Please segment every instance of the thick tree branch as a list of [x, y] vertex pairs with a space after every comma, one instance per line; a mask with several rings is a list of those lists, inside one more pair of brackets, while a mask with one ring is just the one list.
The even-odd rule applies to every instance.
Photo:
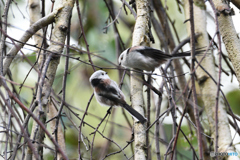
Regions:
[[3, 65], [3, 75], [5, 75], [8, 69], [11, 64], [12, 61], [17, 54], [18, 52], [31, 37], [40, 29], [52, 23], [53, 22], [56, 15], [62, 8], [61, 8], [57, 10], [56, 10], [45, 17], [42, 18], [35, 23], [27, 30], [25, 32], [21, 38], [18, 40], [23, 43], [21, 43], [17, 42], [10, 50], [7, 55]]

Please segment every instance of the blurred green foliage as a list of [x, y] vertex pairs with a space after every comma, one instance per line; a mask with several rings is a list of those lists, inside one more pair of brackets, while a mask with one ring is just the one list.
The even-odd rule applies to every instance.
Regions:
[[240, 104], [240, 90], [238, 89], [234, 89], [236, 90], [233, 90], [227, 93], [226, 96], [227, 99], [231, 107], [231, 108], [235, 114], [236, 114], [240, 115], [240, 108], [239, 110]]

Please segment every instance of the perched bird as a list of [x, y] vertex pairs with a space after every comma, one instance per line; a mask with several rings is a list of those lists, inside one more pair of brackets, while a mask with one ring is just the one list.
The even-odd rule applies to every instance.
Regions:
[[98, 70], [92, 74], [89, 80], [91, 84], [91, 85], [94, 89], [94, 94], [97, 100], [101, 105], [110, 106], [120, 106], [127, 110], [136, 120], [140, 121], [143, 125], [146, 120], [143, 116], [131, 107], [125, 102], [125, 98], [123, 93], [118, 86], [116, 82], [110, 79], [106, 72], [102, 71], [103, 70]]
[[[167, 60], [172, 59], [177, 59], [192, 55], [188, 52], [178, 53], [173, 55], [165, 54], [163, 51], [149, 47], [143, 46], [134, 46], [136, 47], [131, 47], [122, 52], [118, 60], [120, 65], [127, 68], [132, 68], [139, 69], [147, 71], [154, 71], [155, 69], [156, 68], [165, 63]], [[197, 54], [201, 52], [203, 51], [197, 51]]]

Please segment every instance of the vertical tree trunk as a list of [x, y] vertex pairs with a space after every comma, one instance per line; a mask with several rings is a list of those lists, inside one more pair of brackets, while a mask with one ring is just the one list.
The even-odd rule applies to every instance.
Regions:
[[[28, 3], [29, 10], [30, 26], [36, 22], [41, 18], [40, 9], [40, 0], [29, 0]], [[33, 36], [34, 41], [37, 47], [41, 47], [41, 45], [43, 42], [43, 33], [42, 29], [41, 29], [37, 31]], [[26, 159], [28, 160], [33, 158], [34, 159], [32, 155], [32, 151], [28, 147]], [[37, 49], [36, 52], [36, 57], [40, 56], [39, 60], [41, 60], [37, 62], [40, 62], [39, 65], [42, 61], [42, 57], [43, 57], [41, 53], [43, 53], [44, 52], [39, 53], [39, 49]], [[33, 143], [35, 148], [35, 152], [41, 155], [42, 153], [39, 153], [40, 151], [37, 150], [38, 146], [38, 143]], [[43, 135], [41, 135], [42, 139], [44, 139]], [[43, 148], [41, 146], [41, 152]], [[34, 113], [38, 114], [37, 112]], [[37, 127], [37, 126], [38, 125], [34, 126]], [[33, 137], [30, 138], [33, 139]]]
[[[132, 46], [136, 46], [140, 45], [145, 44], [149, 45], [149, 39], [147, 35], [149, 31], [149, 26], [150, 14], [149, 5], [147, 0], [136, 0], [137, 14], [136, 24], [135, 25], [132, 40]], [[142, 75], [137, 73], [131, 72], [131, 93], [132, 107], [141, 114], [144, 115], [143, 106], [144, 108], [143, 95], [143, 88]], [[146, 134], [145, 132], [146, 126], [141, 124], [142, 123], [135, 123], [134, 128], [135, 151], [135, 159], [138, 160], [145, 160], [146, 158]]]
[[[61, 120], [59, 120], [58, 128], [57, 133], [58, 137], [57, 135], [57, 140], [56, 140], [63, 151], [67, 150], [66, 149], [65, 143], [65, 139], [61, 123]], [[51, 102], [49, 103], [48, 104], [49, 111], [48, 115], [49, 119], [50, 119], [56, 116], [58, 113], [52, 102]], [[50, 126], [52, 134], [53, 133], [55, 133], [56, 119], [52, 119], [54, 120], [50, 121]], [[61, 160], [63, 159], [61, 154], [59, 153], [57, 153], [57, 160]]]
[[[40, 5], [40, 0], [29, 0], [28, 3], [29, 10], [30, 26], [36, 22], [41, 18], [42, 18], [40, 12], [41, 12]], [[41, 29], [37, 31], [33, 36], [33, 38], [35, 42], [36, 46], [40, 48], [42, 46], [43, 40], [43, 30]], [[36, 55], [37, 57], [40, 56], [38, 62], [40, 62], [39, 64], [41, 63], [43, 58], [42, 59], [43, 55], [43, 51], [42, 50], [40, 55], [36, 54], [38, 55]], [[37, 53], [39, 52], [39, 49], [37, 49]]]

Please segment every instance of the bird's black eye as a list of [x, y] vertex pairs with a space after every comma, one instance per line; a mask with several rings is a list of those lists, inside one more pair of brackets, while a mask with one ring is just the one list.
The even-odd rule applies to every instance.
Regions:
[[104, 75], [104, 73], [101, 74]]
[[123, 60], [123, 57], [121, 57], [121, 60]]

